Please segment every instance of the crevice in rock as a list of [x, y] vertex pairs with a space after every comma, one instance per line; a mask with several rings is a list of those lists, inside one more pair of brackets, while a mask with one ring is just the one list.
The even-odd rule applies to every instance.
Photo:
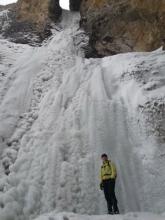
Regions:
[[61, 15], [62, 13], [62, 8], [60, 7], [59, 0], [50, 0], [49, 9], [49, 16], [53, 21], [57, 21]]
[[79, 11], [81, 3], [82, 0], [70, 0], [70, 10], [73, 11]]

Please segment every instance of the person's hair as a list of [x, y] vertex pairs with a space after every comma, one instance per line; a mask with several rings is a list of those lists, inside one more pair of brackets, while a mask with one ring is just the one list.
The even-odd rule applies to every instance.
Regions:
[[101, 155], [101, 158], [106, 157], [108, 157], [108, 155], [104, 153], [104, 154]]

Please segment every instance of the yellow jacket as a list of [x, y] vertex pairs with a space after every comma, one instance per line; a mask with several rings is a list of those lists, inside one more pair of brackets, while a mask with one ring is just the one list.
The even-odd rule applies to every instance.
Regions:
[[114, 164], [109, 160], [105, 161], [104, 160], [102, 167], [101, 165], [101, 170], [100, 175], [101, 181], [111, 179], [115, 179], [117, 177], [117, 173], [115, 164]]

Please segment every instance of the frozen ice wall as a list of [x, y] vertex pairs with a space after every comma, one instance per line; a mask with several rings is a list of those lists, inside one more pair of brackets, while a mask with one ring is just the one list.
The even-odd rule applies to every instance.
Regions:
[[[132, 53], [118, 55], [101, 59], [84, 59], [80, 48], [85, 44], [83, 31], [78, 29], [79, 14], [66, 12], [62, 23], [55, 27], [53, 37], [40, 48], [33, 48], [29, 46], [15, 45], [4, 40], [0, 40], [0, 118], [0, 156], [1, 162], [0, 175], [0, 213], [1, 219], [23, 220], [32, 219], [41, 214], [55, 210], [57, 212], [66, 211], [87, 214], [97, 214], [106, 213], [106, 205], [102, 194], [99, 190], [99, 182], [100, 154], [106, 152], [116, 164], [118, 172], [116, 191], [121, 212], [134, 211], [142, 211], [163, 212], [165, 208], [164, 202], [165, 194], [165, 175], [164, 171], [165, 161], [165, 151], [162, 132], [159, 136], [156, 131], [158, 125], [164, 126], [163, 118], [164, 108], [159, 106], [164, 103], [165, 91], [165, 52], [159, 50], [152, 53]], [[154, 119], [159, 109], [159, 120]]]

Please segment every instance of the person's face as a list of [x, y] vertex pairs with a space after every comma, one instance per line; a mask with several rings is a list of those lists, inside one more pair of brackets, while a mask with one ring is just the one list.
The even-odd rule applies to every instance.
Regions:
[[102, 159], [103, 162], [108, 160], [108, 157], [107, 156], [103, 156]]

